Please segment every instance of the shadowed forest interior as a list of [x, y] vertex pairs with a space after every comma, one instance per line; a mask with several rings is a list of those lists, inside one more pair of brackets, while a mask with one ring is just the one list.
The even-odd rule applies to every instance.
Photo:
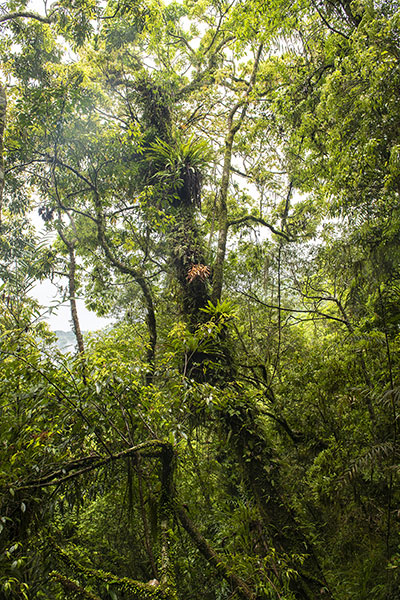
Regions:
[[[5, 0], [0, 8], [0, 598], [6, 600], [400, 600], [400, 511], [398, 415], [400, 384], [400, 9], [397, 1], [359, 0], [62, 0], [52, 3]], [[62, 353], [33, 291], [39, 282], [53, 282], [60, 302], [68, 302], [75, 349]], [[110, 326], [89, 333], [78, 308], [83, 300], [89, 310], [110, 320]]]

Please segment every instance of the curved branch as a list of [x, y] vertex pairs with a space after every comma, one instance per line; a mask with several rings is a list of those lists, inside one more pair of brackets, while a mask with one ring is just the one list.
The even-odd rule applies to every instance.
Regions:
[[281, 231], [276, 229], [269, 223], [264, 220], [264, 219], [250, 215], [247, 216], [229, 221], [228, 220], [227, 227], [234, 225], [239, 225], [250, 222], [254, 222], [262, 225], [268, 228], [273, 234], [283, 237], [287, 241], [293, 241], [288, 235]]
[[[60, 208], [66, 212], [68, 213], [69, 211], [73, 213], [77, 214], [89, 219], [95, 223], [97, 223], [97, 220], [91, 215], [90, 214], [80, 210], [73, 207], [67, 206], [62, 203], [60, 203]], [[71, 196], [70, 194], [69, 197]]]
[[239, 291], [242, 295], [258, 303], [267, 308], [274, 309], [286, 312], [297, 313], [316, 314], [327, 319], [333, 320], [342, 323], [348, 327], [350, 325], [348, 321], [343, 318], [336, 317], [320, 311], [316, 309], [295, 309], [283, 307], [266, 303], [260, 299], [253, 295], [247, 293], [243, 291]]
[[52, 156], [48, 154], [42, 155], [46, 158], [51, 165], [56, 165], [61, 166], [66, 169], [70, 171], [75, 175], [82, 181], [86, 183], [91, 190], [95, 193], [97, 193], [97, 190], [94, 184], [86, 177], [76, 169], [70, 165], [62, 161], [58, 158], [56, 156]]
[[146, 456], [160, 456], [165, 448], [170, 449], [172, 445], [168, 442], [164, 442], [160, 440], [150, 440], [136, 445], [128, 449], [101, 459], [98, 455], [85, 457], [71, 462], [52, 472], [42, 477], [28, 481], [19, 486], [13, 486], [15, 489], [22, 490], [41, 487], [46, 487], [54, 485], [58, 486], [85, 473], [92, 471], [111, 462], [139, 453]]
[[0, 16], [0, 23], [1, 23], [18, 18], [24, 18], [33, 19], [43, 23], [50, 24], [52, 21], [51, 17], [46, 17], [32, 12], [26, 11], [20, 11], [16, 12], [10, 13]]
[[150, 372], [146, 375], [147, 383], [151, 383], [154, 363], [155, 351], [157, 336], [157, 330], [155, 314], [152, 296], [148, 285], [142, 273], [133, 267], [124, 263], [113, 254], [108, 243], [105, 232], [104, 216], [101, 209], [100, 201], [97, 194], [95, 194], [96, 216], [98, 235], [98, 241], [110, 263], [120, 271], [131, 276], [141, 288], [145, 301], [147, 310], [146, 321], [149, 333], [150, 343], [147, 355], [147, 358], [150, 365]]
[[343, 37], [347, 40], [351, 39], [350, 38], [350, 37], [341, 31], [331, 26], [322, 13], [322, 12], [318, 6], [317, 3], [312, 0], [312, 4], [322, 21], [329, 30]]

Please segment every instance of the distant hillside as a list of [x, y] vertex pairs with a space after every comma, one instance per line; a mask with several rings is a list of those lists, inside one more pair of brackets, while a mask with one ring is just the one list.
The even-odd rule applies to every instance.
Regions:
[[75, 350], [76, 342], [75, 334], [71, 331], [56, 330], [55, 333], [57, 337], [57, 347], [63, 352], [72, 352]]

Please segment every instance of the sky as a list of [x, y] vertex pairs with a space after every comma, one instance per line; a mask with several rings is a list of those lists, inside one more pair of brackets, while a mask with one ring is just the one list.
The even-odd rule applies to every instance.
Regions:
[[[70, 306], [68, 301], [58, 305], [60, 300], [56, 286], [49, 281], [45, 281], [37, 284], [32, 291], [31, 295], [36, 298], [43, 308], [48, 310], [43, 310], [43, 317], [49, 324], [50, 328], [54, 331], [59, 330], [64, 331], [68, 331], [72, 330]], [[77, 305], [78, 315], [82, 331], [95, 331], [103, 328], [111, 323], [110, 319], [97, 317], [97, 315], [86, 308], [83, 300], [78, 298]], [[49, 309], [50, 306], [56, 306], [50, 314]]]
[[[53, 331], [57, 330], [68, 331], [72, 330], [70, 307], [68, 301], [59, 305], [60, 299], [57, 287], [49, 281], [46, 281], [37, 283], [30, 294], [37, 299], [40, 304], [44, 308], [43, 315], [44, 319], [48, 322]], [[97, 315], [86, 308], [83, 299], [78, 298], [77, 303], [78, 314], [82, 331], [95, 331], [104, 327], [111, 323], [110, 319], [97, 317]], [[31, 0], [28, 6], [30, 10], [37, 11], [40, 15], [45, 13], [43, 0]], [[37, 230], [40, 231], [41, 227], [41, 220], [35, 211], [31, 216]], [[48, 310], [50, 306], [56, 306], [50, 315]]]
[[[31, 292], [31, 296], [35, 298], [43, 308], [42, 314], [52, 330], [72, 331], [70, 306], [68, 301], [61, 303], [60, 295], [56, 285], [48, 280], [36, 283]], [[77, 304], [78, 317], [82, 331], [95, 331], [103, 328], [111, 323], [111, 319], [97, 317], [97, 315], [86, 308], [83, 299], [78, 297]], [[43, 236], [50, 246], [56, 234], [52, 236], [44, 229], [44, 224], [36, 209], [30, 213], [30, 220], [34, 225], [39, 237]], [[57, 279], [64, 287], [67, 283], [67, 277]], [[51, 311], [48, 310], [52, 307]]]

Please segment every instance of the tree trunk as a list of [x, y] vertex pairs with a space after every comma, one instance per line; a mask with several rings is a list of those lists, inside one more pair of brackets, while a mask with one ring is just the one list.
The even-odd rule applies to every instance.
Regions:
[[215, 569], [218, 574], [227, 581], [243, 600], [255, 600], [255, 594], [243, 580], [228, 566], [220, 555], [219, 556], [192, 522], [187, 512], [183, 507], [177, 506], [176, 512], [182, 525], [193, 541], [200, 552]]
[[[260, 44], [254, 62], [249, 84], [243, 98], [235, 104], [228, 115], [227, 124], [228, 133], [225, 142], [225, 146], [221, 184], [219, 195], [218, 217], [219, 229], [217, 253], [216, 260], [214, 266], [212, 301], [214, 305], [220, 300], [222, 292], [223, 280], [223, 270], [225, 258], [227, 240], [228, 224], [227, 202], [231, 167], [233, 146], [235, 135], [240, 129], [244, 121], [250, 101], [250, 95], [254, 87], [263, 49], [263, 44]], [[241, 108], [239, 115], [235, 120], [236, 115]]]
[[2, 201], [4, 185], [4, 170], [3, 147], [3, 141], [6, 119], [6, 109], [7, 103], [6, 92], [4, 87], [0, 82], [0, 225], [2, 218]]
[[69, 288], [69, 297], [73, 327], [77, 342], [78, 352], [83, 356], [85, 351], [82, 332], [81, 331], [76, 302], [76, 262], [73, 242], [68, 242], [69, 260], [69, 272], [68, 276]]
[[[332, 600], [332, 596], [314, 551], [312, 542], [308, 540], [296, 521], [295, 516], [286, 499], [281, 496], [279, 461], [264, 431], [257, 421], [259, 417], [257, 407], [250, 402], [238, 398], [231, 413], [225, 410], [221, 416], [221, 423], [242, 468], [247, 489], [257, 503], [265, 532], [271, 546], [286, 555], [304, 555], [304, 562], [300, 565], [295, 563], [291, 565], [300, 575], [291, 581], [290, 588], [295, 598], [299, 600]], [[283, 580], [285, 576], [284, 572], [280, 573], [277, 566], [275, 574]]]
[[147, 351], [148, 370], [146, 374], [146, 385], [152, 384], [154, 369], [154, 363], [157, 339], [157, 326], [153, 301], [150, 287], [140, 270], [124, 263], [115, 256], [111, 250], [107, 240], [103, 213], [100, 199], [96, 192], [95, 199], [95, 205], [97, 221], [97, 235], [99, 244], [110, 263], [122, 273], [130, 275], [142, 290], [146, 308], [146, 320], [149, 336], [149, 343]]
[[78, 352], [83, 357], [85, 349], [78, 315], [76, 300], [76, 267], [75, 248], [76, 240], [72, 241], [68, 240], [61, 228], [58, 228], [58, 232], [60, 237], [68, 250], [69, 258], [68, 281], [69, 300], [74, 331], [77, 343]]

